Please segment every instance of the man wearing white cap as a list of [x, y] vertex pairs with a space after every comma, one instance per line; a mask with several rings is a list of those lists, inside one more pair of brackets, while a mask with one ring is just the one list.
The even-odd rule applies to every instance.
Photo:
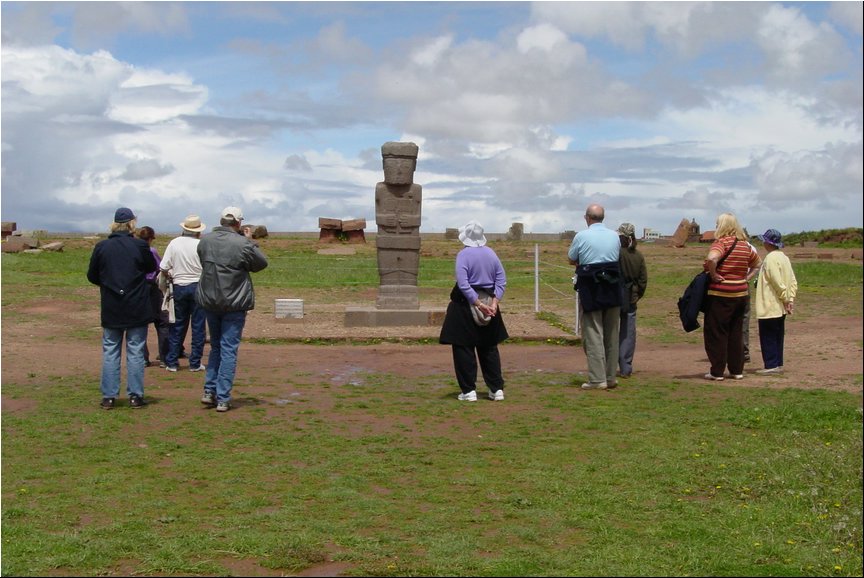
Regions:
[[231, 395], [237, 364], [237, 355], [248, 310], [254, 309], [255, 299], [254, 290], [250, 273], [263, 270], [268, 264], [267, 258], [252, 239], [252, 231], [248, 228], [241, 230], [243, 215], [238, 207], [229, 206], [222, 210], [220, 224], [202, 238], [198, 246], [198, 253], [202, 266], [202, 273], [196, 296], [197, 303], [204, 309], [211, 338], [211, 345], [206, 372], [204, 391], [201, 402], [209, 407], [216, 406], [217, 412], [227, 412], [231, 407]]
[[160, 266], [164, 274], [168, 276], [172, 284], [175, 321], [170, 327], [168, 353], [163, 361], [168, 371], [177, 372], [179, 365], [179, 356], [183, 346], [187, 323], [191, 325], [192, 335], [191, 348], [189, 357], [190, 371], [197, 372], [205, 369], [201, 362], [206, 338], [205, 315], [196, 303], [195, 298], [202, 269], [197, 249], [201, 233], [207, 228], [198, 215], [189, 214], [181, 225], [182, 231], [181, 235], [172, 240], [167, 247]]

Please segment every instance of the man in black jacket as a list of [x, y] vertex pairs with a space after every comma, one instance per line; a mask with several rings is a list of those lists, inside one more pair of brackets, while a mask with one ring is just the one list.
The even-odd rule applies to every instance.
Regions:
[[130, 408], [144, 408], [144, 371], [145, 363], [144, 348], [146, 343], [148, 324], [153, 320], [146, 275], [158, 267], [147, 242], [133, 236], [136, 228], [136, 217], [130, 209], [123, 207], [116, 210], [109, 237], [95, 245], [86, 275], [90, 282], [100, 287], [103, 361], [101, 378], [102, 408], [112, 409], [120, 392], [122, 347], [125, 336], [127, 361], [127, 390]]
[[260, 271], [267, 267], [268, 261], [251, 237], [251, 232], [248, 228], [241, 232], [242, 212], [239, 208], [229, 206], [222, 210], [220, 225], [201, 238], [197, 249], [202, 268], [196, 295], [197, 304], [204, 309], [211, 338], [202, 403], [208, 406], [215, 405], [218, 413], [230, 410], [231, 393], [237, 366], [237, 355], [248, 310], [254, 309], [255, 297], [250, 273]]

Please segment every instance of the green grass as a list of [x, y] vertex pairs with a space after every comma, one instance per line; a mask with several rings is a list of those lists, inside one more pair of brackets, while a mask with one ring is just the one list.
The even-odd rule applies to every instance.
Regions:
[[[387, 374], [358, 376], [357, 382], [337, 387], [329, 383], [291, 383], [292, 403], [280, 403], [283, 389], [264, 383], [241, 411], [223, 416], [194, 407], [197, 401], [162, 398], [145, 411], [101, 411], [92, 404], [92, 384], [72, 377], [59, 382], [4, 383], [4, 397], [33, 399], [33, 409], [3, 415], [3, 575], [100, 574], [127, 567], [139, 574], [225, 574], [229, 559], [248, 559], [265, 568], [294, 572], [329, 559], [344, 561], [356, 575], [795, 575], [853, 576], [861, 574], [862, 418], [859, 396], [823, 391], [741, 389], [652, 380], [639, 382], [617, 392], [582, 393], [568, 374], [511, 375], [506, 419], [494, 403], [451, 404], [440, 375], [409, 383]], [[309, 400], [324, 397], [326, 410]]]
[[[194, 392], [166, 391], [174, 382], [163, 375], [148, 391], [155, 403], [141, 412], [122, 407], [108, 413], [94, 407], [92, 375], [72, 375], [60, 365], [34, 369], [18, 382], [3, 379], [2, 459], [2, 575], [222, 575], [295, 573], [326, 561], [340, 561], [352, 575], [592, 575], [858, 576], [862, 575], [862, 395], [828, 391], [728, 387], [664, 379], [632, 379], [616, 391], [585, 393], [575, 386], [572, 375], [538, 372], [508, 375], [507, 403], [455, 404], [447, 372], [409, 381], [387, 373], [357, 375], [345, 386], [300, 373], [284, 384], [265, 375], [240, 386], [242, 408], [223, 416], [200, 409]], [[374, 247], [361, 246], [353, 256], [318, 255], [314, 241], [265, 241], [270, 267], [254, 277], [257, 287], [330, 304], [366, 300], [378, 285]], [[51, 315], [32, 306], [50, 301], [94, 308], [99, 291], [85, 280], [91, 245], [79, 241], [60, 253], [2, 254], [2, 321], [23, 324], [34, 315]], [[650, 278], [648, 295], [640, 305], [639, 326], [650, 340], [699, 343], [702, 333], [682, 333], [674, 303], [701, 263], [705, 248], [664, 251], [645, 246]], [[796, 316], [862, 315], [862, 269], [859, 263], [794, 261], [800, 289]], [[495, 243], [509, 274], [507, 307], [533, 306], [533, 243]], [[572, 320], [572, 287], [564, 260], [566, 243], [543, 243], [541, 276], [570, 299], [557, 310], [545, 307], [539, 317], [554, 327], [568, 328]], [[425, 243], [419, 280], [421, 295], [444, 300], [452, 286], [454, 243]], [[59, 322], [56, 339], [79, 340], [90, 336], [79, 324]], [[277, 340], [254, 340], [249, 347], [280, 347]]]

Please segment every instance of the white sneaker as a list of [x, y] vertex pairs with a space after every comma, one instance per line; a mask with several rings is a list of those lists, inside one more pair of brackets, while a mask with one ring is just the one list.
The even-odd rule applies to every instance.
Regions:
[[189, 371], [194, 372], [199, 372], [204, 371], [206, 370], [206, 366], [202, 364], [201, 364], [196, 368], [190, 367]]
[[710, 372], [705, 374], [705, 379], [716, 381], [723, 381], [725, 377], [721, 376], [716, 376], [712, 375]]
[[494, 392], [490, 391], [489, 390], [488, 397], [489, 399], [495, 401], [503, 401], [504, 399], [504, 394], [503, 389], [500, 389]]
[[744, 375], [742, 374], [733, 374], [731, 377], [735, 380], [742, 380], [744, 377]]
[[467, 393], [461, 393], [457, 396], [459, 401], [463, 401], [476, 402], [477, 398], [476, 391], [472, 391]]
[[581, 385], [581, 388], [586, 390], [595, 389], [600, 389], [602, 390], [607, 388], [607, 382], [596, 383], [586, 382]]
[[764, 375], [779, 374], [783, 372], [782, 366], [772, 368], [764, 369], [759, 369], [754, 372], [759, 375]]

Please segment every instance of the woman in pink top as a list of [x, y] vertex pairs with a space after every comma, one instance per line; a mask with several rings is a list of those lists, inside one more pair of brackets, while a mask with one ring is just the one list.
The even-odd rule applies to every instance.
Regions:
[[715, 239], [704, 262], [704, 268], [711, 277], [706, 295], [703, 336], [705, 350], [711, 364], [710, 370], [704, 378], [722, 382], [726, 368], [733, 379], [743, 379], [744, 361], [743, 323], [746, 306], [749, 299], [747, 274], [761, 265], [760, 259], [747, 241], [747, 236], [734, 214], [724, 213], [718, 216], [715, 233]]

